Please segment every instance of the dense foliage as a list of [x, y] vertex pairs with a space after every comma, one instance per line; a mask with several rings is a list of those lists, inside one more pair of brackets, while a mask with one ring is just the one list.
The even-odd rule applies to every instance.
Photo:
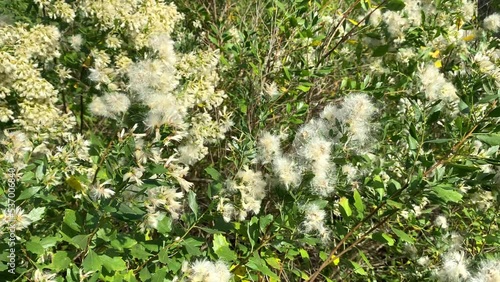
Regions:
[[0, 192], [1, 276], [16, 281], [476, 281], [500, 282], [500, 235], [498, 222], [500, 191], [500, 89], [499, 13], [477, 16], [478, 6], [473, 0], [365, 0], [333, 1], [324, 0], [190, 1], [120, 0], [0, 0], [0, 164], [2, 188]]

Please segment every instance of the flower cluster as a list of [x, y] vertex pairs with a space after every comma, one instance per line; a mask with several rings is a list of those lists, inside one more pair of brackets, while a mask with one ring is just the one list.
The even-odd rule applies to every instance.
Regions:
[[326, 214], [325, 210], [319, 208], [318, 204], [308, 204], [303, 207], [305, 216], [304, 220], [302, 224], [303, 230], [305, 233], [312, 234], [317, 234], [323, 243], [326, 244], [330, 239], [330, 235], [331, 231], [329, 229], [325, 224]]
[[477, 269], [471, 269], [470, 264], [470, 260], [462, 251], [449, 251], [443, 255], [443, 259], [441, 267], [436, 271], [436, 276], [441, 282], [453, 281], [488, 282], [499, 281], [500, 277], [500, 260], [494, 258], [482, 260]]
[[[223, 215], [225, 221], [229, 222], [231, 219], [244, 220], [250, 211], [257, 215], [260, 211], [262, 201], [266, 194], [266, 181], [264, 180], [261, 172], [255, 172], [247, 167], [237, 173], [235, 180], [228, 180], [225, 187], [226, 197], [221, 198], [221, 202], [218, 208]], [[229, 198], [232, 194], [236, 194], [241, 203], [241, 208], [236, 208], [234, 202]]]
[[[124, 195], [132, 193], [142, 185], [147, 174], [145, 169], [149, 163], [162, 164], [169, 172], [147, 177], [165, 181], [173, 186], [162, 186], [147, 190], [145, 195], [137, 197], [137, 202], [146, 207], [147, 212], [142, 228], [156, 228], [158, 222], [168, 214], [176, 220], [182, 209], [181, 203], [183, 192], [178, 192], [173, 183], [180, 186], [183, 191], [188, 191], [193, 184], [185, 179], [191, 166], [206, 156], [210, 144], [225, 138], [225, 134], [233, 124], [225, 107], [219, 108], [226, 97], [225, 93], [216, 89], [219, 78], [217, 71], [219, 55], [217, 50], [198, 50], [183, 54], [176, 50], [176, 43], [172, 36], [173, 28], [183, 17], [174, 5], [148, 1], [105, 1], [101, 2], [84, 1], [78, 7], [82, 15], [96, 21], [104, 31], [109, 31], [106, 40], [106, 48], [91, 50], [92, 63], [88, 79], [95, 83], [94, 88], [104, 94], [94, 97], [88, 108], [93, 115], [114, 119], [118, 121], [125, 119], [132, 105], [143, 105], [147, 107], [142, 121], [146, 128], [146, 133], [137, 133], [137, 124], [128, 134], [134, 138], [136, 164], [123, 174], [123, 180], [131, 185], [125, 190]], [[112, 197], [114, 193], [103, 185], [110, 183], [105, 178], [103, 184], [98, 183], [92, 187], [94, 197], [103, 198]], [[73, 35], [68, 41], [73, 49], [79, 50], [85, 41], [81, 35]], [[132, 51], [123, 47], [125, 40]], [[145, 53], [141, 56], [132, 55], [139, 51]], [[117, 55], [117, 50], [124, 50]]]
[[[22, 127], [24, 131], [30, 133], [30, 139], [46, 139], [60, 135], [67, 136], [69, 131], [76, 124], [74, 115], [63, 113], [56, 105], [58, 92], [51, 83], [42, 76], [42, 72], [47, 67], [39, 65], [39, 61], [52, 59], [60, 57], [59, 44], [61, 35], [58, 29], [53, 26], [38, 25], [31, 27], [25, 24], [9, 25], [0, 27], [0, 83], [0, 119], [2, 123], [12, 121]], [[8, 108], [5, 99], [16, 99], [19, 103], [14, 107]]]
[[[309, 187], [311, 197], [327, 198], [334, 194], [339, 174], [344, 176], [348, 183], [354, 184], [361, 172], [355, 166], [347, 163], [339, 173], [332, 159], [336, 156], [344, 156], [346, 151], [355, 150], [358, 154], [366, 149], [367, 141], [372, 133], [372, 119], [376, 111], [374, 106], [367, 94], [355, 93], [344, 97], [340, 105], [329, 105], [325, 107], [319, 118], [313, 119], [299, 128], [295, 136], [292, 147], [284, 153], [280, 142], [287, 137], [284, 133], [276, 135], [266, 131], [262, 132], [257, 142], [257, 156], [254, 162], [270, 166], [271, 175], [264, 180], [263, 174], [246, 168], [238, 173], [234, 180], [228, 181], [217, 209], [222, 213], [225, 222], [233, 219], [242, 220], [246, 218], [248, 212], [252, 211], [256, 214], [260, 211], [262, 199], [266, 196], [265, 186], [269, 183], [273, 184], [278, 183], [290, 190], [299, 187]], [[324, 243], [329, 242], [330, 232], [326, 225], [326, 211], [320, 208], [315, 204], [307, 204], [303, 208], [305, 219], [302, 225], [303, 232], [318, 235]], [[236, 202], [240, 202], [241, 208], [234, 204], [234, 194], [238, 195]], [[303, 179], [311, 174], [312, 178], [303, 183]]]
[[423, 67], [419, 74], [423, 89], [427, 99], [433, 102], [440, 100], [445, 101], [449, 103], [456, 103], [459, 99], [456, 93], [457, 92], [453, 84], [447, 81], [446, 80], [443, 75], [434, 65], [430, 65]]
[[227, 266], [223, 261], [219, 261], [213, 262], [206, 260], [197, 260], [191, 263], [185, 261], [182, 266], [183, 277], [174, 279], [174, 281], [185, 282], [229, 282], [232, 276]]

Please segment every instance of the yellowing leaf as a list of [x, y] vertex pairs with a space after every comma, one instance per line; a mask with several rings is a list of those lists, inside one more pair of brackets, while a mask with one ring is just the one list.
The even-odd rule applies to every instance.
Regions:
[[335, 256], [336, 255], [332, 255], [332, 262], [336, 267], [339, 263], [340, 261], [340, 258]]
[[360, 24], [356, 21], [352, 19], [348, 19], [349, 21], [350, 22], [355, 25], [356, 25]]
[[268, 257], [270, 258], [266, 258], [265, 260], [272, 268], [280, 270], [281, 268], [281, 260], [278, 258], [272, 257]]
[[244, 278], [246, 274], [247, 271], [245, 266], [243, 266], [233, 265], [230, 270], [234, 275], [237, 281], [246, 281]]
[[67, 185], [79, 192], [82, 192], [84, 190], [83, 187], [76, 177], [72, 176], [66, 180]]
[[437, 62], [436, 60], [434, 64], [437, 68], [441, 68], [442, 66], [442, 64], [441, 60], [437, 60]]
[[463, 37], [463, 40], [467, 42], [471, 41], [475, 39], [475, 34], [470, 34], [470, 35]]
[[87, 56], [87, 57], [83, 64], [83, 67], [87, 68], [91, 66], [91, 58], [92, 60], [91, 56]]
[[440, 51], [438, 50], [434, 51], [436, 52], [431, 52], [430, 54], [432, 58], [438, 58], [440, 53]]
[[321, 41], [319, 40], [314, 40], [311, 45], [314, 47], [316, 47], [320, 45], [321, 45]]

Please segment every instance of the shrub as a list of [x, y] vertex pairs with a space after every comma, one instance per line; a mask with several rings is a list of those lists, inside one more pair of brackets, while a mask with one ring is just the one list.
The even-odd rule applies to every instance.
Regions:
[[284, 1], [197, 2], [131, 1], [45, 1], [17, 0], [0, 3], [0, 75], [1, 167], [6, 188], [0, 196], [3, 255], [0, 270], [20, 281], [332, 281], [383, 280], [498, 281], [498, 204], [500, 177], [498, 149], [500, 145], [498, 98], [500, 77], [496, 14], [477, 20], [475, 3], [469, 0], [453, 1]]

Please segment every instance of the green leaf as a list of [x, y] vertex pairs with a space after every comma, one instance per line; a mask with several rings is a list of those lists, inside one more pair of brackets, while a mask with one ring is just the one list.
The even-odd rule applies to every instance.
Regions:
[[65, 251], [58, 251], [53, 255], [52, 262], [50, 268], [54, 269], [57, 272], [66, 269], [70, 266], [71, 262], [71, 259], [68, 257], [68, 253]]
[[477, 133], [473, 135], [479, 140], [486, 143], [491, 146], [493, 146], [500, 145], [500, 134], [494, 133]]
[[196, 220], [198, 217], [198, 206], [196, 198], [196, 193], [192, 192], [194, 191], [189, 191], [188, 196], [188, 204], [190, 208], [193, 212], [195, 214]]
[[368, 275], [366, 271], [362, 268], [362, 266], [357, 263], [353, 261], [350, 261], [352, 265], [354, 268], [354, 272], [361, 275], [365, 276]]
[[168, 269], [174, 273], [175, 273], [180, 270], [182, 266], [182, 262], [177, 259], [171, 258], [173, 259], [169, 259], [166, 264], [167, 264]]
[[400, 0], [390, 0], [386, 5], [385, 7], [389, 10], [394, 11], [399, 11], [403, 9], [404, 9], [405, 5], [404, 1]]
[[339, 205], [342, 207], [342, 211], [343, 211], [346, 217], [350, 217], [352, 215], [352, 211], [349, 205], [349, 202], [347, 198], [345, 197], [341, 197], [339, 201]]
[[280, 280], [278, 275], [277, 275], [268, 268], [265, 261], [258, 256], [256, 252], [249, 260], [247, 264], [247, 267], [260, 271], [262, 274], [266, 275], [270, 278], [276, 280], [274, 281], [278, 281]]
[[348, 78], [344, 78], [341, 83], [340, 88], [342, 90], [346, 88], [348, 82]]
[[274, 1], [274, 2], [279, 9], [286, 13], [287, 11], [287, 10], [284, 5], [284, 4], [277, 0]]
[[439, 186], [439, 185], [432, 188], [432, 192], [438, 197], [446, 202], [450, 202], [449, 201], [458, 203], [463, 198], [462, 194], [454, 190], [452, 189], [454, 188], [447, 189], [444, 187], [448, 187], [443, 185]]
[[359, 250], [359, 252], [358, 253], [363, 260], [366, 264], [368, 267], [372, 269], [373, 267], [367, 257], [363, 251]]
[[136, 206], [129, 206], [130, 203], [121, 203], [119, 206], [117, 213], [113, 213], [113, 216], [117, 217], [118, 219], [131, 221], [138, 220], [143, 218], [145, 214], [145, 212]]
[[395, 242], [395, 241], [390, 235], [386, 233], [382, 233], [382, 236], [389, 246], [393, 246]]
[[30, 198], [38, 192], [42, 187], [38, 186], [36, 187], [31, 187], [21, 192], [21, 193], [17, 199], [18, 200], [22, 200]]
[[186, 250], [190, 255], [194, 256], [198, 256], [202, 255], [201, 251], [200, 250], [203, 243], [202, 241], [199, 241], [193, 238], [186, 238], [182, 243], [182, 244], [186, 249]]
[[129, 272], [125, 275], [123, 280], [129, 282], [137, 282], [137, 278], [136, 280], [134, 270], [129, 270]]
[[138, 244], [135, 244], [131, 249], [131, 255], [136, 258], [145, 260], [149, 258], [152, 255], [148, 252], [144, 250], [146, 249], [142, 246]]
[[304, 249], [301, 248], [299, 251], [300, 255], [301, 255], [302, 259], [309, 260], [310, 257], [309, 256], [308, 252]]
[[25, 173], [24, 172], [22, 179], [21, 177], [21, 182], [27, 182], [32, 179], [34, 178], [35, 174], [33, 172], [29, 171]]
[[361, 196], [358, 191], [359, 190], [354, 190], [354, 196], [353, 194], [354, 200], [354, 205], [358, 213], [358, 218], [363, 218], [363, 215], [365, 210], [365, 206], [362, 200]]
[[102, 266], [102, 262], [100, 258], [93, 250], [89, 250], [87, 254], [82, 263], [83, 269], [84, 267], [85, 272], [92, 271], [100, 271]]
[[221, 175], [216, 169], [211, 166], [207, 168], [206, 167], [205, 172], [210, 175], [213, 180], [218, 181], [221, 179]]
[[273, 220], [273, 215], [271, 214], [267, 214], [269, 215], [263, 216], [261, 217], [259, 221], [260, 229], [262, 233], [264, 233], [269, 225]]
[[77, 222], [76, 214], [74, 210], [67, 209], [66, 208], [65, 213], [63, 220], [64, 223], [73, 230], [78, 232], [80, 231], [80, 227]]
[[161, 234], [167, 234], [171, 232], [172, 230], [172, 221], [171, 217], [167, 216], [166, 215], [163, 219], [158, 222], [157, 229]]
[[469, 107], [464, 101], [460, 100], [458, 105], [460, 112], [461, 112], [465, 114], [469, 113], [470, 112], [470, 108]]
[[168, 172], [168, 169], [163, 166], [165, 165], [154, 165], [150, 170], [151, 173], [154, 174], [163, 174]]
[[491, 111], [488, 115], [488, 117], [500, 117], [500, 107], [497, 107]]
[[373, 239], [377, 241], [382, 243], [386, 243], [390, 246], [393, 246], [395, 242], [395, 241], [389, 234], [381, 232], [377, 232], [372, 235], [372, 239]]
[[454, 164], [450, 164], [448, 165], [454, 168], [454, 170], [461, 172], [471, 172], [476, 171], [481, 169], [482, 168], [472, 165]]
[[298, 88], [297, 89], [302, 91], [305, 92], [310, 91], [308, 90], [312, 87], [305, 85], [300, 85], [296, 87]]
[[453, 139], [446, 139], [442, 138], [444, 139], [435, 139], [426, 141], [423, 143], [434, 143], [436, 144], [447, 143], [451, 141], [453, 141]]
[[44, 163], [43, 163], [39, 165], [36, 170], [36, 179], [40, 181], [43, 180], [44, 176]]
[[247, 108], [248, 109], [246, 104], [244, 103], [240, 103], [239, 106], [240, 107], [240, 111], [244, 114], [248, 113], [247, 112]]
[[372, 57], [379, 57], [383, 56], [387, 53], [389, 49], [389, 45], [380, 45], [382, 46], [378, 46], [373, 50]]
[[111, 241], [110, 244], [113, 248], [115, 248], [120, 251], [122, 251], [125, 249], [129, 249], [136, 245], [137, 243], [137, 241], [127, 236], [119, 234], [117, 239]]
[[500, 245], [500, 235], [496, 235], [490, 234], [486, 236], [485, 239], [486, 244], [497, 245], [497, 246]]
[[26, 244], [26, 249], [30, 252], [40, 255], [44, 253], [45, 251], [45, 250], [40, 242], [36, 241], [28, 241]]
[[169, 252], [167, 248], [163, 248], [158, 254], [158, 259], [161, 263], [165, 264], [170, 260], [169, 256]]
[[166, 273], [167, 269], [163, 267], [164, 268], [160, 268], [153, 276], [152, 275], [151, 282], [163, 282], [166, 276]]
[[287, 67], [283, 67], [283, 70], [287, 79], [288, 79], [290, 82], [291, 78], [289, 71], [289, 68]]
[[415, 239], [411, 236], [403, 231], [399, 229], [397, 229], [393, 227], [391, 227], [392, 231], [402, 240], [407, 242], [411, 244], [413, 244], [415, 243]]
[[114, 257], [112, 258], [106, 255], [101, 255], [100, 258], [102, 264], [109, 272], [126, 270], [127, 268], [125, 261], [122, 258], [118, 257]]
[[80, 249], [84, 249], [87, 247], [88, 241], [90, 235], [77, 235], [73, 237], [72, 237], [70, 241], [70, 243], [71, 243], [76, 246], [80, 248]]
[[410, 150], [416, 150], [418, 147], [418, 141], [413, 137], [409, 134], [408, 137], [408, 142]]
[[27, 218], [31, 220], [32, 222], [36, 222], [40, 220], [45, 211], [45, 207], [39, 207], [30, 211], [28, 215], [27, 214]]
[[139, 273], [139, 279], [142, 281], [150, 281], [150, 280], [152, 276], [148, 268], [142, 268], [140, 272]]
[[218, 256], [220, 258], [226, 261], [231, 262], [236, 260], [237, 256], [235, 252], [230, 249], [229, 244], [223, 234], [214, 234], [213, 245], [213, 250]]
[[158, 254], [158, 258], [161, 263], [166, 264], [169, 260], [170, 259], [169, 256], [169, 252], [167, 248], [163, 248]]
[[43, 247], [43, 248], [47, 248], [56, 246], [57, 243], [61, 241], [61, 238], [57, 237], [46, 237], [42, 239], [41, 238], [40, 243]]
[[402, 208], [403, 206], [403, 204], [392, 200], [387, 200], [387, 204], [390, 206], [397, 208]]
[[323, 251], [320, 251], [319, 256], [320, 258], [323, 262], [327, 260], [329, 256], [330, 255]]

